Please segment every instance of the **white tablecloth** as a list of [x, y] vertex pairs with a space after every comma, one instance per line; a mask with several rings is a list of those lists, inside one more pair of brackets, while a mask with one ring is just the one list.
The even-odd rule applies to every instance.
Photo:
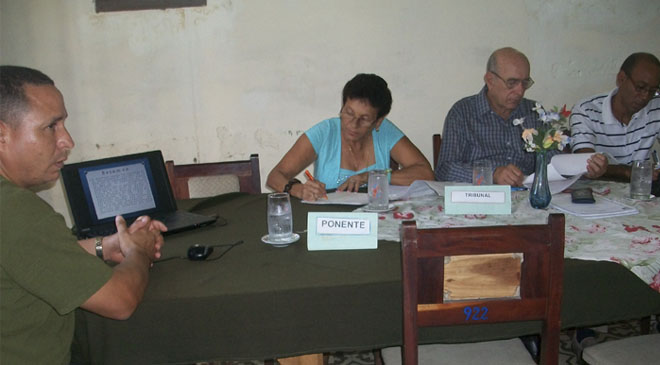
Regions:
[[[586, 260], [601, 260], [617, 262], [629, 269], [654, 289], [660, 291], [660, 198], [655, 198], [649, 201], [635, 201], [627, 198], [628, 192], [628, 184], [614, 182], [592, 181], [587, 183], [579, 181], [579, 184], [586, 184], [593, 189], [596, 197], [602, 196], [637, 208], [640, 213], [636, 215], [590, 220], [566, 214], [566, 226], [565, 257]], [[517, 191], [511, 193], [512, 205], [512, 215], [485, 215], [481, 214], [451, 215], [444, 214], [444, 197], [438, 195], [392, 202], [394, 209], [386, 213], [379, 213], [378, 238], [384, 240], [399, 241], [399, 228], [402, 220], [416, 220], [418, 227], [425, 228], [524, 224], [546, 224], [549, 213], [560, 212], [554, 209], [538, 210], [531, 207], [528, 200], [529, 191]], [[355, 211], [363, 211], [362, 207]]]

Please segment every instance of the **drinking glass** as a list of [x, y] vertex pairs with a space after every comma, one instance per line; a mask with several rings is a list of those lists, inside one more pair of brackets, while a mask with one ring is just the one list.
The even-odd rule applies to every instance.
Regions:
[[493, 180], [492, 171], [492, 166], [490, 162], [482, 160], [480, 161], [474, 161], [473, 164], [472, 185], [492, 185], [492, 178]]
[[630, 185], [630, 196], [632, 199], [647, 200], [649, 199], [651, 192], [653, 168], [653, 163], [649, 160], [640, 160], [632, 162], [632, 167]]
[[373, 210], [387, 210], [389, 203], [389, 185], [388, 172], [385, 170], [373, 170], [369, 172], [368, 183], [368, 209]]
[[286, 242], [292, 240], [292, 213], [289, 193], [273, 193], [268, 195], [268, 214], [267, 218], [268, 226], [268, 240], [272, 242]]

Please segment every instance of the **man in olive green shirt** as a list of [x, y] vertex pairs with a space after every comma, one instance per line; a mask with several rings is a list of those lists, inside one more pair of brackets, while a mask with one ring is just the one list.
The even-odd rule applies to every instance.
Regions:
[[[65, 224], [64, 218], [34, 192], [49, 187], [59, 178], [59, 173], [74, 143], [64, 125], [67, 115], [62, 95], [49, 77], [36, 70], [15, 66], [0, 66], [0, 342], [0, 364], [69, 364], [74, 325], [74, 310], [79, 307], [113, 319], [126, 319], [131, 315], [141, 300], [148, 281], [148, 271], [153, 260], [159, 257], [163, 241], [161, 233], [167, 228], [160, 222], [142, 216], [128, 228], [122, 216], [116, 218], [118, 233], [106, 237], [77, 241]], [[115, 266], [109, 267], [104, 260], [117, 262]]]

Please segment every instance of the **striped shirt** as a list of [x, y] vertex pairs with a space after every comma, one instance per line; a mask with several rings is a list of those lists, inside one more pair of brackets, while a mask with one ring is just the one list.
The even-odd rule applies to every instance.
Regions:
[[628, 164], [635, 160], [647, 160], [655, 140], [660, 138], [660, 97], [656, 96], [643, 108], [632, 117], [627, 126], [617, 120], [612, 113], [611, 104], [612, 97], [619, 91], [617, 87], [608, 94], [601, 94], [582, 100], [574, 107], [570, 118], [571, 132], [571, 145], [573, 150], [585, 148], [591, 148], [598, 152], [605, 153], [617, 160], [609, 163]]
[[[525, 151], [522, 136], [523, 128], [538, 128], [543, 124], [538, 119], [538, 115], [532, 109], [535, 105], [534, 101], [524, 98], [507, 120], [503, 119], [492, 110], [486, 97], [487, 88], [485, 85], [478, 94], [464, 98], [455, 103], [446, 117], [442, 137], [442, 142], [435, 173], [436, 179], [440, 181], [472, 182], [472, 162], [485, 160], [490, 162], [493, 169], [510, 164], [517, 166], [524, 174], [528, 175], [534, 172], [535, 162], [535, 154]], [[513, 126], [512, 120], [520, 117], [525, 117], [523, 125]], [[549, 151], [550, 158], [560, 151]]]

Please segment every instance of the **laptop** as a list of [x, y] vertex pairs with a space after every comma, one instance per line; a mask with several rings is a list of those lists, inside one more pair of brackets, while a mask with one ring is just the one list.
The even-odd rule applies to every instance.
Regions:
[[161, 151], [145, 152], [64, 165], [61, 171], [62, 180], [75, 225], [74, 230], [79, 239], [110, 235], [116, 232], [114, 217], [121, 214], [130, 225], [138, 216], [146, 215], [163, 222], [168, 228], [167, 234], [203, 226], [215, 222], [217, 217], [204, 215], [178, 210], [169, 181]]

